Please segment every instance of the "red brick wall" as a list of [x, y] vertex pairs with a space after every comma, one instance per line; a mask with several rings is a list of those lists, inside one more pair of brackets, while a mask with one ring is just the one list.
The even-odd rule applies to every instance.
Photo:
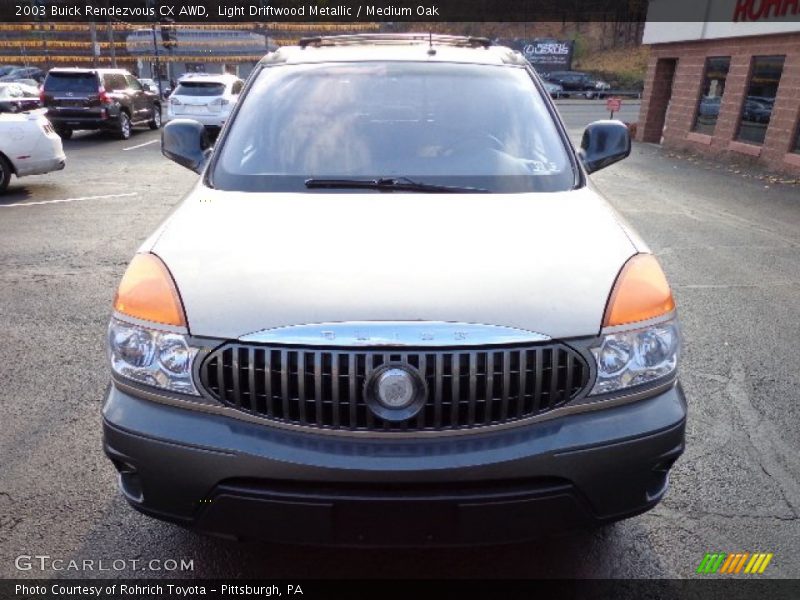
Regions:
[[[800, 118], [800, 33], [788, 34], [653, 45], [646, 78], [637, 134], [638, 141], [659, 143], [663, 132], [663, 143], [667, 146], [721, 156], [742, 157], [757, 162], [771, 170], [800, 175], [800, 154], [791, 153]], [[786, 55], [781, 81], [764, 143], [761, 147], [735, 141], [742, 107], [746, 93], [752, 56]], [[731, 56], [731, 62], [716, 128], [713, 137], [691, 133], [701, 90], [705, 58], [715, 56]], [[678, 59], [671, 90], [664, 85], [664, 59]], [[669, 108], [662, 125], [662, 115], [669, 100]]]

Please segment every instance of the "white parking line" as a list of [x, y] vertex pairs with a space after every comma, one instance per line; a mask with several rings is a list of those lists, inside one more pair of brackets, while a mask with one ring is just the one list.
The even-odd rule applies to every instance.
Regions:
[[30, 206], [51, 204], [64, 203], [87, 200], [95, 200], [136, 196], [139, 194], [133, 191], [132, 193], [116, 194], [112, 194], [61, 199], [33, 202], [24, 202], [4, 205], [0, 203], [0, 208], [6, 208], [24, 206]]
[[157, 139], [155, 139], [144, 143], [137, 145], [131, 147], [123, 148], [123, 151], [126, 151], [135, 149], [155, 143], [157, 143], [161, 140]]

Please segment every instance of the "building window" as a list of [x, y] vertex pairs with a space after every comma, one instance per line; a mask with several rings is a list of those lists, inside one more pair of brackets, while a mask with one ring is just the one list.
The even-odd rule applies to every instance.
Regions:
[[800, 154], [800, 123], [798, 123], [798, 126], [795, 135], [795, 141], [794, 146], [792, 152]]
[[730, 65], [730, 57], [711, 57], [706, 60], [703, 82], [699, 104], [697, 109], [693, 131], [709, 135], [713, 135], [719, 114], [727, 76]]
[[742, 108], [741, 120], [737, 137], [738, 140], [759, 145], [763, 143], [770, 120], [783, 68], [785, 56], [756, 56], [752, 60], [750, 80]]

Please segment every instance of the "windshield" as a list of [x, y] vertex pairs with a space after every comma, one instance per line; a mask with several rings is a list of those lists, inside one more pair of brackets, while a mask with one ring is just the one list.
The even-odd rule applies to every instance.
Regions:
[[224, 94], [225, 90], [225, 83], [209, 82], [183, 82], [179, 82], [179, 83], [174, 95], [185, 96], [219, 96]]
[[[265, 68], [258, 75], [222, 143], [212, 178], [214, 187], [227, 190], [254, 191], [304, 191], [307, 179], [355, 179], [406, 178], [428, 184], [483, 188], [495, 192], [561, 191], [574, 186], [574, 175], [566, 149], [549, 112], [530, 75], [524, 68], [485, 65], [402, 62], [368, 62], [353, 64], [309, 64]], [[318, 191], [353, 191], [345, 187]]]
[[97, 77], [92, 73], [51, 73], [48, 75], [44, 88], [49, 92], [95, 93], [98, 89]]

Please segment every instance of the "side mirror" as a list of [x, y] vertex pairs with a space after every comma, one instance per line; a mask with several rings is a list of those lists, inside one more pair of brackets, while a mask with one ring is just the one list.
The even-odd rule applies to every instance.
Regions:
[[162, 154], [171, 160], [197, 173], [202, 173], [211, 154], [211, 143], [204, 126], [195, 120], [187, 119], [173, 119], [163, 127], [161, 136]]
[[629, 130], [624, 123], [614, 120], [601, 120], [589, 124], [585, 130], [582, 139], [579, 154], [586, 169], [590, 174], [628, 157], [631, 151], [631, 142]]

